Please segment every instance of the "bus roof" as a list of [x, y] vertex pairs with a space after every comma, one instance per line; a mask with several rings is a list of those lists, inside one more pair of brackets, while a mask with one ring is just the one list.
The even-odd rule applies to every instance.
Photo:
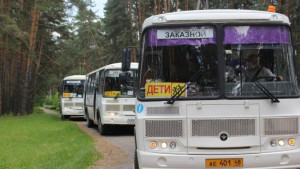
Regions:
[[[104, 69], [121, 69], [121, 63], [112, 63], [114, 64], [110, 64], [102, 67], [91, 72], [86, 75], [89, 76], [89, 75]], [[131, 62], [130, 70], [131, 69], [138, 69], [138, 63], [134, 62]]]
[[64, 80], [85, 80], [86, 79], [86, 75], [70, 75], [72, 76], [68, 76], [63, 79]]
[[149, 26], [154, 25], [174, 24], [191, 23], [239, 23], [237, 22], [243, 23], [248, 22], [246, 23], [252, 22], [275, 23], [281, 23], [290, 24], [288, 17], [282, 14], [272, 12], [253, 10], [243, 10], [221, 9], [215, 9], [211, 10], [196, 10], [176, 12], [162, 14], [156, 15], [150, 17], [145, 20], [143, 25], [143, 29]]

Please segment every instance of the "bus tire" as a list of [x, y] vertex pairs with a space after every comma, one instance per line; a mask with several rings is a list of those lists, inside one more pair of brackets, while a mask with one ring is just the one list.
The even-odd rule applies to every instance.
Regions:
[[63, 115], [61, 115], [61, 120], [62, 120], [65, 121], [63, 120], [68, 120], [69, 116]]
[[93, 123], [94, 124], [92, 120], [90, 120], [88, 113], [86, 113], [87, 127], [89, 128], [93, 127]]
[[99, 116], [98, 118], [98, 130], [101, 135], [106, 135], [107, 133], [107, 126], [102, 124], [101, 122], [101, 118]]
[[139, 167], [137, 155], [137, 151], [135, 148], [134, 161], [134, 165], [133, 169], [139, 169]]

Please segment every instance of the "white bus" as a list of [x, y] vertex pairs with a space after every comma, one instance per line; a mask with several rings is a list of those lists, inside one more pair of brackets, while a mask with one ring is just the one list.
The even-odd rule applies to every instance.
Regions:
[[73, 76], [68, 76], [64, 78], [59, 88], [60, 96], [59, 94], [60, 100], [60, 109], [61, 119], [63, 120], [67, 119], [71, 116], [82, 116], [84, 115], [83, 106], [83, 96], [84, 84], [86, 77], [85, 75], [71, 75]]
[[[135, 131], [136, 143], [135, 168], [146, 169], [166, 168], [170, 169], [189, 168], [231, 168], [264, 169], [300, 168], [300, 137], [299, 128], [300, 106], [299, 91], [295, 68], [295, 54], [292, 43], [289, 19], [285, 15], [270, 12], [246, 10], [197, 10], [162, 14], [150, 17], [144, 21], [141, 42], [137, 93]], [[254, 67], [246, 63], [252, 55], [259, 59], [260, 67], [257, 71], [265, 71], [252, 74], [250, 70]], [[124, 58], [123, 65], [129, 65]], [[125, 57], [129, 56], [128, 48]]]
[[122, 73], [121, 68], [121, 63], [114, 63], [100, 68], [87, 74], [85, 90], [84, 103], [85, 117], [87, 121], [87, 126], [92, 127], [95, 123], [98, 127], [99, 133], [102, 135], [108, 134], [110, 125], [134, 125], [135, 113], [134, 114], [135, 106], [135, 84], [138, 65], [137, 63], [132, 63], [132, 68], [128, 72], [130, 76], [131, 81], [126, 85], [121, 85], [119, 77], [119, 74]]

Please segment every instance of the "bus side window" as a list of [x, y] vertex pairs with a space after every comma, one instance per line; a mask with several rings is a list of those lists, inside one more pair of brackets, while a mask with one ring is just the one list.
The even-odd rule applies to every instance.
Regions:
[[99, 77], [100, 77], [99, 81], [100, 79], [99, 85], [100, 83], [99, 88], [100, 86], [99, 92], [102, 93], [103, 93], [104, 77], [104, 70], [101, 70], [100, 73]]

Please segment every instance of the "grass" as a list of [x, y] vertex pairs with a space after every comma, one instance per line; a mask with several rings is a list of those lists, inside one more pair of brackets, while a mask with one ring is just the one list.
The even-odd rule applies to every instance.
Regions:
[[0, 169], [84, 169], [98, 159], [102, 157], [95, 149], [93, 145], [93, 139], [76, 126], [77, 125], [69, 121], [61, 121], [58, 115], [45, 114], [42, 110], [36, 109], [32, 115], [15, 117], [10, 115], [6, 116], [0, 116]]

